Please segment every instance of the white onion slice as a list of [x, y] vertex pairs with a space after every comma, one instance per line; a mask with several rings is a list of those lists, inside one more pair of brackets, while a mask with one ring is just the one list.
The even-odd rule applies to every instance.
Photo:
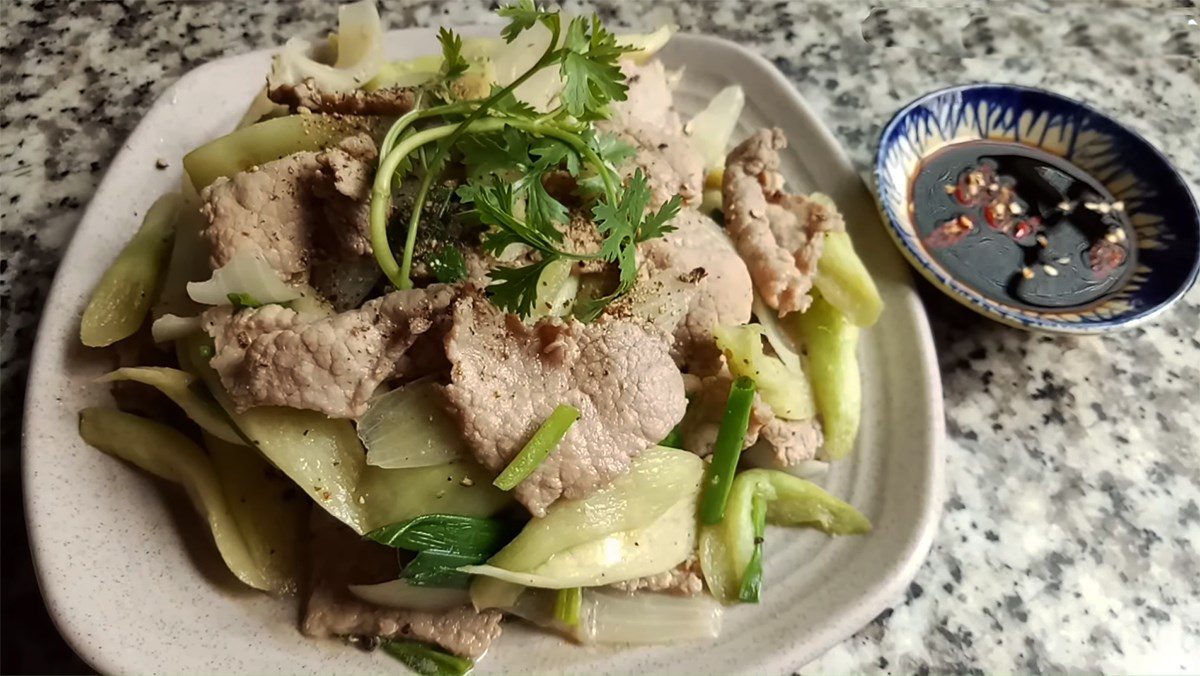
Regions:
[[449, 463], [467, 455], [466, 445], [451, 414], [444, 407], [444, 397], [433, 381], [419, 380], [372, 399], [358, 426], [358, 435], [367, 449], [366, 464], [390, 469], [422, 467]]
[[245, 294], [262, 304], [288, 302], [301, 297], [300, 291], [284, 283], [267, 263], [246, 248], [237, 250], [226, 264], [215, 270], [209, 280], [202, 282], [188, 282], [187, 287], [188, 296], [195, 302], [210, 305], [231, 305], [230, 294]]
[[432, 612], [440, 612], [471, 604], [467, 589], [415, 586], [402, 579], [398, 579], [371, 585], [349, 585], [348, 590], [355, 596], [376, 605], [387, 607]]
[[721, 90], [710, 102], [706, 108], [695, 116], [685, 127], [685, 133], [691, 137], [694, 145], [704, 159], [706, 171], [714, 171], [724, 166], [726, 150], [744, 106], [744, 92], [740, 86], [734, 85]]

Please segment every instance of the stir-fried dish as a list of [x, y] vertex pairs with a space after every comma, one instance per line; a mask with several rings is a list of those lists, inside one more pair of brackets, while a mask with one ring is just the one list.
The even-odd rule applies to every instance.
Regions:
[[498, 10], [507, 23], [498, 39], [468, 39], [442, 28], [440, 55], [389, 63], [379, 16], [371, 0], [340, 7], [338, 32], [318, 46], [294, 38], [275, 56], [265, 88], [236, 130], [187, 154], [181, 191], [161, 197], [97, 286], [81, 322], [83, 344], [111, 348], [119, 367], [107, 375], [117, 407], [84, 409], [79, 428], [88, 444], [186, 488], [230, 571], [246, 585], [270, 594], [301, 596], [303, 633], [382, 649], [425, 674], [465, 672], [496, 641], [506, 618], [518, 618], [583, 644], [667, 643], [717, 637], [726, 606], [757, 603], [764, 594], [763, 546], [789, 535], [766, 524], [820, 529], [833, 536], [866, 533], [867, 518], [811, 481], [854, 447], [861, 414], [858, 330], [877, 321], [882, 304], [831, 199], [788, 192], [779, 169], [787, 140], [777, 128], [752, 131], [730, 149], [743, 103], [742, 89], [730, 86], [690, 120], [674, 109], [672, 90], [683, 76], [654, 58], [672, 32], [615, 36], [594, 17], [569, 17], [524, 1]]

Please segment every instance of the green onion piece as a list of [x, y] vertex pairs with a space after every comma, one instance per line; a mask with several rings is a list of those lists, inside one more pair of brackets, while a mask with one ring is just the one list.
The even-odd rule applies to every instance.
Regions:
[[381, 645], [382, 650], [414, 671], [425, 676], [466, 676], [474, 667], [473, 661], [446, 653], [427, 644], [415, 641], [401, 640], [384, 641]]
[[683, 448], [682, 433], [679, 425], [677, 425], [663, 440], [658, 443], [659, 446], [684, 450]]
[[582, 589], [578, 587], [559, 589], [555, 600], [555, 618], [566, 626], [579, 626], [582, 601]]
[[701, 498], [700, 515], [703, 523], [713, 525], [722, 521], [748, 424], [755, 393], [755, 382], [744, 376], [738, 378], [732, 383], [725, 413], [722, 419], [714, 449], [712, 460], [707, 469]]
[[469, 574], [457, 571], [459, 567], [480, 563], [481, 559], [475, 557], [436, 551], [421, 551], [402, 571], [401, 578], [416, 586], [459, 588], [466, 588], [471, 580]]
[[227, 297], [231, 304], [237, 309], [247, 308], [249, 309], [261, 307], [263, 304], [247, 293], [228, 293]]
[[511, 490], [534, 472], [556, 447], [571, 427], [581, 417], [578, 408], [561, 403], [543, 423], [513, 460], [494, 481], [494, 485], [503, 490]]
[[759, 603], [763, 572], [762, 561], [767, 509], [768, 502], [765, 496], [756, 493], [752, 498], [751, 507], [751, 514], [754, 531], [754, 550], [751, 558], [742, 576], [739, 592], [739, 600], [748, 603]]
[[381, 527], [364, 535], [369, 539], [384, 545], [416, 552], [431, 550], [476, 558], [480, 561], [485, 560], [501, 548], [512, 536], [508, 525], [496, 520], [448, 514], [430, 514], [420, 516], [407, 521]]

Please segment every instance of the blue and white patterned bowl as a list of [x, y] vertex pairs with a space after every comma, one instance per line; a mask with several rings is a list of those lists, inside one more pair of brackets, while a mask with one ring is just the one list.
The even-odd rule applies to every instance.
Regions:
[[[991, 318], [1019, 328], [1068, 333], [1097, 333], [1128, 328], [1165, 310], [1190, 288], [1200, 268], [1200, 214], [1188, 188], [1166, 158], [1141, 136], [1089, 106], [1047, 91], [1013, 85], [977, 84], [941, 89], [919, 98], [897, 112], [882, 131], [875, 167], [878, 200], [892, 236], [904, 255], [922, 275], [956, 300]], [[948, 144], [985, 139], [1019, 142], [1061, 156], [1100, 181], [1116, 198], [1123, 201], [1137, 236], [1138, 251], [1135, 271], [1121, 288], [1095, 305], [1080, 309], [1044, 311], [1015, 307], [987, 297], [950, 275], [923, 247], [912, 218], [910, 183], [923, 159]]]

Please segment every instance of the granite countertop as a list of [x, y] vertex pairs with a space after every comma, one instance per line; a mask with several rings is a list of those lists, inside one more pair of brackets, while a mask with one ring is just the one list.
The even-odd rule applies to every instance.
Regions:
[[[945, 511], [930, 556], [902, 598], [854, 636], [800, 670], [806, 672], [910, 671], [1105, 671], [1170, 673], [1200, 670], [1200, 389], [1200, 289], [1194, 289], [1174, 311], [1136, 330], [1099, 339], [1039, 336], [989, 323], [923, 287], [940, 356], [947, 415]], [[19, 485], [19, 415], [29, 354], [43, 299], [71, 233], [109, 161], [154, 98], [185, 71], [214, 58], [280, 43], [293, 34], [318, 34], [332, 25], [334, 12], [325, 0], [256, 3], [58, 2], [11, 0], [3, 6], [3, 108], [0, 112], [0, 307], [3, 313], [3, 397], [4, 671], [58, 672], [84, 669], [57, 636], [41, 607], [24, 542]], [[869, 1], [780, 2], [747, 10], [736, 0], [672, 0], [600, 4], [605, 18], [640, 28], [670, 20], [687, 30], [717, 33], [760, 51], [782, 70], [823, 117], [865, 175], [878, 131], [890, 112], [920, 93], [948, 84], [987, 80], [1046, 85], [1117, 115], [1164, 150], [1194, 186], [1200, 182], [1200, 142], [1194, 120], [1200, 105], [1200, 13], [1191, 0], [1124, 2], [1030, 0], [983, 12], [983, 0], [888, 4], [929, 8], [873, 10]], [[391, 26], [478, 22], [488, 17], [486, 3], [465, 1], [404, 3], [386, 0], [383, 13]]]

